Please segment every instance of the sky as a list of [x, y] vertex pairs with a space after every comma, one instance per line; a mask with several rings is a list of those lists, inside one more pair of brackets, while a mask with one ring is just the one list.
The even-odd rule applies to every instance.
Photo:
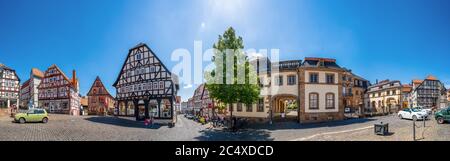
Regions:
[[[303, 59], [307, 57], [324, 57], [337, 59], [339, 65], [353, 70], [355, 74], [362, 76], [373, 83], [377, 80], [390, 79], [410, 83], [412, 79], [422, 79], [431, 74], [437, 77], [446, 85], [450, 85], [450, 9], [450, 1], [444, 0], [281, 0], [120, 0], [0, 0], [0, 62], [16, 70], [23, 83], [29, 78], [30, 70], [34, 67], [44, 71], [53, 64], [57, 65], [71, 78], [72, 69], [76, 69], [80, 84], [80, 93], [85, 96], [97, 75], [101, 78], [111, 94], [115, 95], [116, 91], [112, 85], [116, 79], [130, 48], [141, 42], [146, 43], [168, 68], [172, 69], [178, 62], [171, 59], [172, 52], [178, 49], [186, 49], [193, 54], [194, 41], [201, 41], [203, 50], [209, 49], [223, 32], [229, 27], [233, 27], [239, 36], [243, 37], [245, 48], [264, 49], [280, 49], [280, 60]], [[182, 84], [179, 93], [184, 101], [192, 96], [197, 84]]]

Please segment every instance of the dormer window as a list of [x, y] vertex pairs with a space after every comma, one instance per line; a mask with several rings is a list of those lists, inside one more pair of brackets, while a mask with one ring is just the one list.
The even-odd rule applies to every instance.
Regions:
[[320, 68], [321, 67], [324, 67], [325, 65], [324, 60], [320, 60], [318, 64]]

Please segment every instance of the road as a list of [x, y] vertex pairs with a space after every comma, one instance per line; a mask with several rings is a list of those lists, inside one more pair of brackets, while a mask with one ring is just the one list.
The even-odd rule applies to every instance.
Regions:
[[[292, 122], [277, 122], [272, 125], [262, 124], [254, 125], [235, 133], [227, 132], [220, 129], [209, 129], [207, 125], [202, 125], [179, 115], [178, 121], [175, 127], [171, 128], [167, 126], [146, 126], [141, 122], [134, 121], [133, 118], [119, 117], [79, 116], [74, 116], [51, 114], [49, 123], [45, 124], [39, 123], [32, 123], [22, 124], [12, 123], [10, 118], [0, 118], [0, 141], [410, 141], [413, 139], [412, 132], [412, 120], [401, 120], [394, 116], [386, 116], [361, 119], [356, 119], [324, 123], [302, 125]], [[439, 125], [433, 120], [428, 120], [424, 129], [423, 122], [418, 122], [417, 139], [422, 140], [450, 140], [450, 124]], [[391, 135], [387, 136], [378, 136], [373, 133], [373, 124], [381, 122], [389, 123]]]

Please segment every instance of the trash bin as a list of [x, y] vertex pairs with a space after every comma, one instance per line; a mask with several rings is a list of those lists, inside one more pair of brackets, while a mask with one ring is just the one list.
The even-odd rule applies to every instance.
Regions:
[[381, 135], [383, 136], [388, 135], [389, 131], [389, 124], [387, 123], [383, 124], [383, 122], [379, 123], [381, 124], [375, 124], [374, 127], [374, 133], [377, 135]]

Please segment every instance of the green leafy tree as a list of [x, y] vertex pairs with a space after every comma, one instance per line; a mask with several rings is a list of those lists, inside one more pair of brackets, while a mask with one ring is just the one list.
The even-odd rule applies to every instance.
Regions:
[[253, 66], [249, 63], [248, 59], [243, 51], [244, 47], [242, 38], [236, 36], [234, 28], [229, 27], [223, 35], [219, 35], [218, 41], [213, 45], [214, 51], [213, 61], [215, 68], [205, 74], [206, 83], [206, 87], [208, 90], [211, 97], [229, 106], [230, 118], [233, 118], [233, 113], [232, 104], [237, 103], [252, 104], [258, 101], [260, 93], [260, 88], [258, 84], [258, 78]]

